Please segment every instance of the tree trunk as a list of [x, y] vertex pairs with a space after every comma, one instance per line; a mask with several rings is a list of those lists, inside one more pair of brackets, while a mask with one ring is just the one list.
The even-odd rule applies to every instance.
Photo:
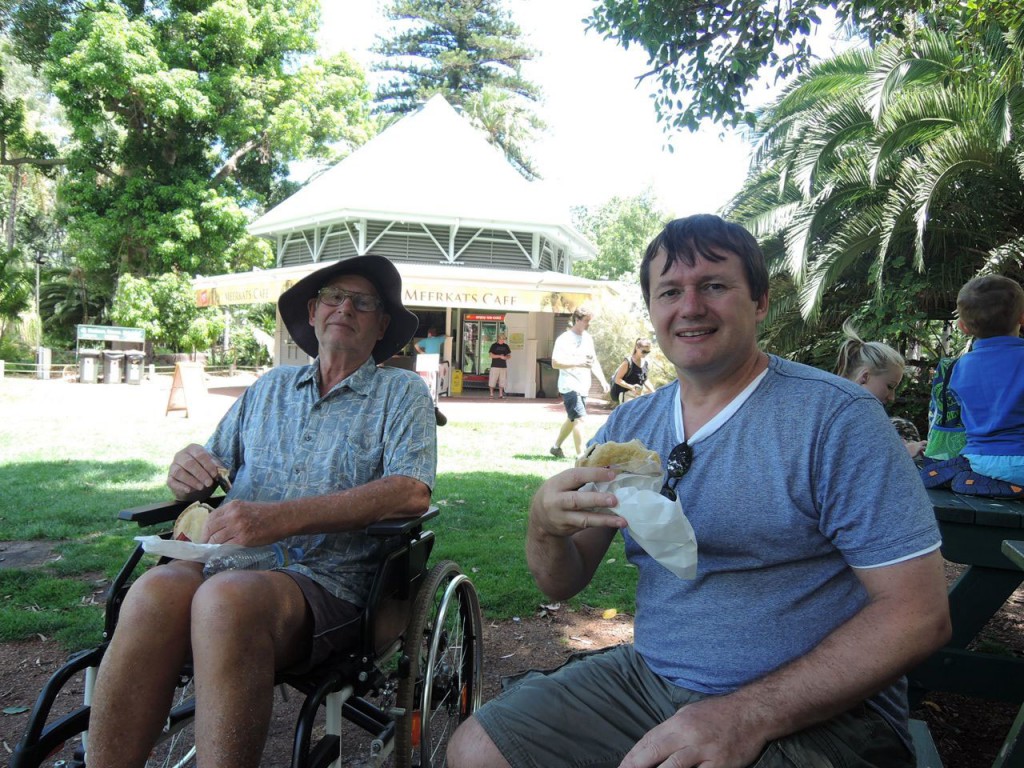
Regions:
[[10, 251], [14, 249], [15, 243], [15, 226], [17, 206], [17, 201], [21, 180], [21, 175], [19, 166], [15, 165], [12, 169], [11, 191], [9, 205], [6, 227], [7, 227], [6, 238], [7, 250]]

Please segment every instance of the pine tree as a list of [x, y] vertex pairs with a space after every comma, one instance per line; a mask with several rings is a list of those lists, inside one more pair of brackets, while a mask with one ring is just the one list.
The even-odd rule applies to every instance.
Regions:
[[537, 176], [523, 146], [544, 126], [533, 109], [540, 96], [539, 87], [522, 77], [522, 63], [531, 60], [535, 53], [521, 41], [522, 31], [498, 0], [394, 0], [384, 13], [395, 23], [392, 37], [380, 37], [373, 51], [385, 59], [374, 68], [394, 75], [379, 87], [376, 96], [379, 111], [394, 115], [408, 114], [434, 95], [439, 93], [487, 133], [490, 141], [501, 149], [512, 164], [526, 177], [531, 179]]

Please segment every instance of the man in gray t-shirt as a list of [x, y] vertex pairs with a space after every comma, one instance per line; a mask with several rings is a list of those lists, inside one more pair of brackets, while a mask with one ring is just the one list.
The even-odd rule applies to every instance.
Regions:
[[548, 675], [533, 675], [480, 710], [456, 732], [447, 754], [452, 768], [578, 765], [635, 768], [658, 765], [778, 768], [821, 764], [912, 768], [903, 673], [948, 640], [950, 627], [938, 529], [915, 469], [878, 402], [869, 394], [829, 373], [767, 355], [757, 345], [756, 327], [768, 312], [768, 277], [762, 252], [750, 233], [713, 215], [671, 221], [647, 249], [639, 276], [659, 345], [677, 370], [677, 382], [616, 409], [593, 442], [640, 440], [660, 455], [668, 471], [661, 494], [679, 502], [695, 532], [699, 559], [694, 579], [680, 579], [652, 558], [628, 533], [625, 520], [599, 511], [618, 505], [614, 494], [579, 490], [585, 483], [613, 480], [613, 469], [584, 467], [560, 473], [540, 486], [531, 504], [526, 545], [528, 563], [540, 589], [552, 600], [568, 599], [587, 586], [617, 532], [623, 530], [628, 558], [639, 572], [634, 643], [587, 657]]
[[241, 545], [244, 550], [215, 557], [205, 564], [175, 560], [148, 570], [132, 585], [121, 608], [117, 627], [100, 666], [91, 707], [88, 763], [97, 766], [143, 765], [165, 721], [180, 668], [191, 658], [196, 688], [196, 758], [199, 766], [259, 766], [272, 710], [274, 676], [278, 670], [304, 671], [356, 642], [372, 573], [381, 555], [377, 541], [361, 532], [376, 520], [420, 514], [428, 508], [436, 467], [436, 429], [430, 392], [417, 374], [378, 366], [411, 340], [417, 317], [402, 305], [400, 275], [390, 260], [376, 255], [339, 260], [304, 277], [279, 297], [278, 310], [295, 343], [315, 360], [309, 366], [275, 368], [255, 382], [226, 415], [205, 447], [193, 443], [175, 454], [166, 482], [176, 499], [193, 501], [210, 496], [223, 468], [232, 482], [224, 501], [207, 517], [199, 543]]

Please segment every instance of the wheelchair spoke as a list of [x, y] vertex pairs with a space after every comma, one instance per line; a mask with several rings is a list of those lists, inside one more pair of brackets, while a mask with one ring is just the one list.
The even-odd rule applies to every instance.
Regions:
[[402, 768], [439, 768], [444, 767], [448, 740], [457, 726], [471, 714], [480, 703], [482, 674], [481, 643], [481, 621], [475, 589], [454, 563], [445, 561], [434, 567], [419, 592], [403, 653], [409, 664], [408, 677], [405, 681], [403, 706], [415, 708], [415, 715], [401, 724], [396, 742], [396, 765]]

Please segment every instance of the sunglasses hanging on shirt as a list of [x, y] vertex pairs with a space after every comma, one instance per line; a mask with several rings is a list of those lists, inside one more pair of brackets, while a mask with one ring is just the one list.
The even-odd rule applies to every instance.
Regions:
[[690, 469], [693, 459], [693, 449], [684, 441], [672, 449], [669, 455], [667, 463], [667, 479], [660, 492], [661, 495], [672, 501], [677, 501], [677, 496], [675, 489], [679, 481]]

